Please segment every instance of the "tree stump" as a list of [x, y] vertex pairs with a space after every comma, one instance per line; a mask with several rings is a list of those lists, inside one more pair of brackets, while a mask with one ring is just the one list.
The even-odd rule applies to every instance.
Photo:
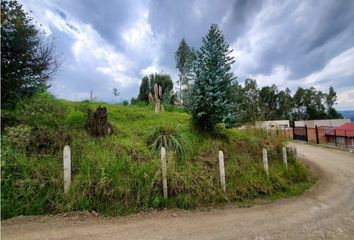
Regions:
[[99, 137], [109, 135], [112, 131], [112, 125], [108, 120], [106, 107], [101, 107], [99, 106], [96, 110], [96, 111], [89, 110], [88, 113], [88, 117], [87, 122], [85, 126], [86, 130], [93, 136], [95, 137]]

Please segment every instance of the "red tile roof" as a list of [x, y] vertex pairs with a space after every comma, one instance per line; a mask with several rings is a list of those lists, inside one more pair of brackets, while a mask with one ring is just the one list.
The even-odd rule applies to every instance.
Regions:
[[326, 131], [326, 135], [336, 135], [334, 134], [335, 132], [337, 136], [341, 136], [354, 137], [354, 123], [346, 123], [338, 127], [327, 132]]

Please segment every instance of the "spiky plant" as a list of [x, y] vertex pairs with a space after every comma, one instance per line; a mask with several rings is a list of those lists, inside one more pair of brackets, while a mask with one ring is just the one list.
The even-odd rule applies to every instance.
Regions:
[[173, 126], [162, 126], [155, 128], [151, 129], [148, 138], [147, 142], [149, 146], [153, 151], [158, 152], [160, 151], [161, 147], [165, 147], [167, 151], [170, 151], [174, 153], [177, 158], [181, 158], [183, 156], [184, 152], [184, 147], [186, 140], [184, 136], [179, 132], [177, 127]]

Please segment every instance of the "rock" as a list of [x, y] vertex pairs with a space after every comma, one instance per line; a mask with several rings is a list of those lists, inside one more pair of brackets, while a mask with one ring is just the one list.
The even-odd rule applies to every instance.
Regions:
[[95, 217], [98, 217], [99, 215], [96, 211], [92, 211], [92, 215]]

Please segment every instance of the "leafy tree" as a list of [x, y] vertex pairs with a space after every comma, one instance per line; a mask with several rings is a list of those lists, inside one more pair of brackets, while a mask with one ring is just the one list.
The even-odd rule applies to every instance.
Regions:
[[279, 91], [279, 92], [277, 96], [277, 117], [278, 115], [277, 119], [286, 119], [290, 120], [292, 116], [292, 111], [294, 106], [293, 99], [291, 95], [291, 92], [289, 88], [286, 88], [284, 92], [284, 90]]
[[181, 41], [177, 50], [175, 53], [176, 67], [178, 69], [179, 73], [179, 78], [178, 82], [179, 86], [179, 98], [182, 99], [182, 86], [186, 86], [187, 90], [189, 87], [189, 80], [191, 76], [192, 69], [193, 63], [195, 59], [195, 54], [193, 49], [189, 47], [189, 46], [184, 38]]
[[229, 54], [233, 51], [229, 49], [229, 45], [226, 43], [222, 31], [214, 23], [210, 28], [208, 33], [203, 39], [203, 45], [197, 53], [195, 67], [194, 71], [195, 77], [194, 83], [191, 94], [191, 103], [189, 107], [194, 125], [199, 128], [205, 131], [211, 131], [215, 130], [215, 125], [222, 122], [230, 124], [233, 120], [234, 116], [231, 112], [235, 109], [235, 105], [232, 101], [232, 91], [231, 86], [232, 82], [235, 78], [231, 70], [231, 66], [234, 62], [234, 58]]
[[294, 117], [295, 120], [301, 120], [306, 119], [306, 115], [305, 100], [305, 89], [299, 87], [293, 97], [294, 104], [295, 108]]
[[168, 74], [160, 73], [150, 74], [150, 89], [152, 94], [154, 95], [154, 85], [155, 83], [161, 86], [164, 94], [166, 92], [169, 93], [173, 88], [173, 82], [171, 78]]
[[231, 87], [232, 94], [231, 97], [231, 102], [236, 103], [238, 104], [234, 107], [233, 115], [235, 118], [235, 126], [240, 126], [240, 125], [249, 121], [248, 117], [248, 113], [246, 111], [247, 107], [249, 104], [246, 99], [247, 99], [242, 87], [238, 82], [237, 80], [236, 80], [232, 82]]
[[273, 120], [277, 119], [277, 96], [278, 92], [277, 87], [273, 84], [272, 86], [268, 86], [262, 87], [260, 91], [259, 92], [259, 104], [262, 114], [262, 118], [268, 120]]
[[13, 108], [18, 101], [48, 87], [48, 79], [53, 75], [60, 65], [60, 60], [56, 54], [53, 42], [45, 38], [36, 28], [31, 17], [26, 14], [20, 4], [16, 1], [5, 0], [1, 2], [1, 93], [2, 108]]
[[336, 92], [335, 92], [333, 87], [331, 86], [329, 89], [329, 93], [324, 97], [326, 98], [325, 100], [327, 109], [327, 113], [328, 117], [334, 119], [338, 118], [342, 118], [342, 115], [336, 111], [335, 107], [334, 109], [334, 104], [335, 104], [337, 99]]
[[244, 86], [241, 90], [241, 96], [243, 96], [240, 101], [236, 102], [240, 103], [244, 113], [243, 112], [242, 122], [245, 123], [254, 123], [259, 117], [259, 92], [256, 80], [252, 79], [246, 79], [244, 85]]
[[149, 78], [146, 76], [144, 76], [141, 83], [139, 91], [138, 100], [142, 102], [148, 103], [149, 99], [148, 98], [150, 91]]
[[329, 118], [325, 111], [324, 103], [326, 94], [321, 91], [317, 91], [314, 87], [308, 89], [300, 88], [299, 87], [293, 98], [295, 106], [294, 119], [299, 120], [324, 119]]

